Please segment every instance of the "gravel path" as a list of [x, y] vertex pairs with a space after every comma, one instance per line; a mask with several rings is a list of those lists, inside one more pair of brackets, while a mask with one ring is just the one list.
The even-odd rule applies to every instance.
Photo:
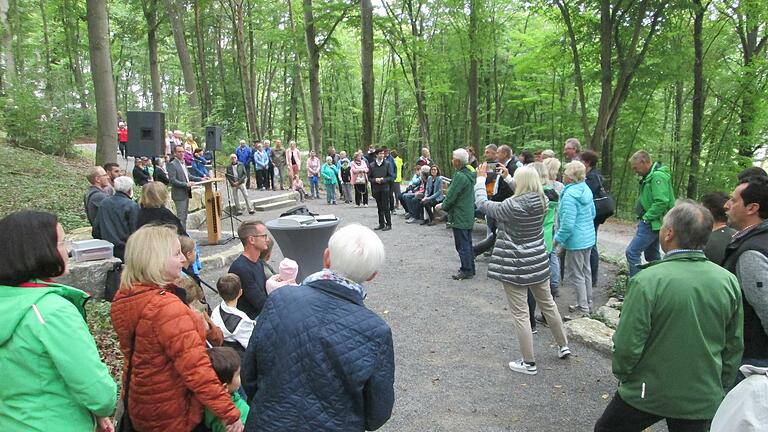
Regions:
[[[517, 374], [508, 369], [507, 362], [520, 358], [517, 342], [513, 334], [506, 299], [499, 283], [486, 278], [488, 257], [477, 260], [478, 277], [468, 281], [454, 281], [450, 277], [459, 266], [450, 230], [441, 225], [430, 227], [404, 223], [404, 219], [397, 215], [393, 219], [394, 230], [379, 234], [387, 248], [388, 263], [377, 278], [368, 284], [369, 294], [366, 305], [385, 319], [392, 328], [396, 355], [396, 401], [392, 418], [381, 431], [548, 431], [553, 430], [586, 431], [591, 429], [615, 391], [616, 383], [607, 357], [577, 343], [570, 343], [574, 355], [568, 360], [558, 360], [553, 338], [547, 328], [541, 327], [533, 339], [540, 374], [533, 376]], [[341, 225], [355, 222], [372, 227], [377, 221], [375, 203], [367, 208], [357, 208], [353, 205], [328, 206], [323, 198], [307, 202], [308, 209], [321, 214], [334, 213], [342, 220]], [[600, 249], [612, 255], [621, 255], [631, 235], [631, 227], [619, 224], [606, 224], [601, 231]], [[615, 265], [601, 263], [600, 285], [595, 291], [595, 305], [603, 304], [606, 299], [606, 289], [616, 271]], [[574, 294], [563, 292], [557, 302], [562, 314], [567, 314], [567, 304], [575, 301]], [[267, 221], [278, 216], [284, 209], [245, 216]], [[203, 271], [203, 279], [213, 283], [226, 269]], [[277, 246], [270, 262], [275, 268], [282, 257]], [[475, 240], [484, 237], [485, 226], [476, 225]], [[251, 199], [275, 193], [250, 191]], [[209, 292], [212, 305], [217, 301], [215, 294]]]

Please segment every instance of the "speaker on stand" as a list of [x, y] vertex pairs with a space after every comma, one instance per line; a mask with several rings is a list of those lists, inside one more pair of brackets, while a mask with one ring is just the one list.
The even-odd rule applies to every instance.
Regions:
[[[163, 112], [141, 111], [127, 111], [128, 139], [126, 149], [126, 156], [133, 156], [135, 161], [137, 157], [145, 156], [154, 159], [156, 157], [163, 156], [165, 152], [165, 144], [164, 140], [165, 128], [165, 117]], [[125, 169], [127, 176], [127, 159]]]
[[[213, 156], [213, 163], [214, 177], [217, 177], [216, 152], [223, 150], [222, 141], [222, 134], [221, 127], [213, 125], [214, 126], [207, 126], [205, 132], [205, 138], [206, 150], [211, 152]], [[226, 215], [229, 218], [232, 235], [229, 239], [222, 239], [221, 244], [225, 244], [235, 239], [239, 238], [236, 233], [234, 227], [234, 220], [236, 219], [241, 223], [243, 222], [233, 214], [232, 207], [232, 196], [228, 180], [225, 179], [227, 196], [227, 206], [228, 210], [225, 209]], [[216, 182], [214, 185], [218, 194], [218, 185]], [[248, 207], [248, 198], [246, 195], [246, 207]], [[220, 204], [218, 208], [221, 208]]]

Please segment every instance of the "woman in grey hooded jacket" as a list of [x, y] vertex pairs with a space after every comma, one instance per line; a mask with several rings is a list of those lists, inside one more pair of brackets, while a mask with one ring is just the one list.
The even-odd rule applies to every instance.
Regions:
[[[494, 202], [487, 199], [485, 180], [487, 167], [484, 163], [477, 170], [477, 178], [475, 186], [475, 201], [478, 209], [497, 221], [497, 238], [488, 267], [488, 277], [501, 281], [505, 290], [513, 317], [513, 327], [518, 340], [523, 359], [509, 363], [510, 370], [532, 375], [537, 373], [533, 349], [532, 335], [527, 300], [527, 290], [531, 290], [539, 307], [547, 321], [558, 346], [558, 356], [563, 359], [571, 354], [559, 312], [549, 290], [549, 262], [543, 238], [543, 221], [548, 205], [537, 171], [531, 167], [523, 167], [516, 170], [514, 176], [514, 195], [501, 202]], [[510, 177], [507, 171], [503, 176]]]

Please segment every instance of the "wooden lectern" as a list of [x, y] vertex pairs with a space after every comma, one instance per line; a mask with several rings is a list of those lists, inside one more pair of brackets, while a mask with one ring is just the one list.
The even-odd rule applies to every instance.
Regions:
[[213, 183], [224, 181], [224, 178], [212, 178], [207, 180], [196, 182], [195, 185], [202, 185], [206, 188], [204, 196], [205, 202], [206, 219], [208, 235], [208, 244], [218, 244], [221, 238], [221, 213], [222, 209], [221, 202], [221, 194], [217, 191], [213, 191]]

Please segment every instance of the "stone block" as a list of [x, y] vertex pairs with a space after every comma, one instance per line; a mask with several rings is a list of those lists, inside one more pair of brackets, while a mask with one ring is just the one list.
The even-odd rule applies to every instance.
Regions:
[[569, 339], [580, 342], [597, 351], [607, 355], [612, 355], [612, 348], [613, 346], [612, 337], [615, 331], [599, 321], [588, 318], [580, 318], [575, 320], [569, 321], [564, 323]]
[[187, 221], [187, 229], [206, 229], [206, 214], [205, 210], [200, 210], [193, 213], [188, 214]]
[[616, 309], [611, 307], [606, 306], [602, 306], [598, 309], [597, 314], [603, 318], [608, 325], [614, 328], [618, 327], [620, 311]]
[[192, 187], [192, 197], [189, 201], [188, 213], [191, 213], [201, 209], [205, 209], [205, 205], [204, 188], [202, 187]]
[[114, 265], [122, 261], [117, 258], [113, 257], [107, 259], [94, 261], [76, 262], [71, 259], [68, 262], [69, 274], [56, 278], [56, 282], [74, 287], [82, 290], [88, 293], [95, 299], [103, 299], [107, 272], [113, 269]]

